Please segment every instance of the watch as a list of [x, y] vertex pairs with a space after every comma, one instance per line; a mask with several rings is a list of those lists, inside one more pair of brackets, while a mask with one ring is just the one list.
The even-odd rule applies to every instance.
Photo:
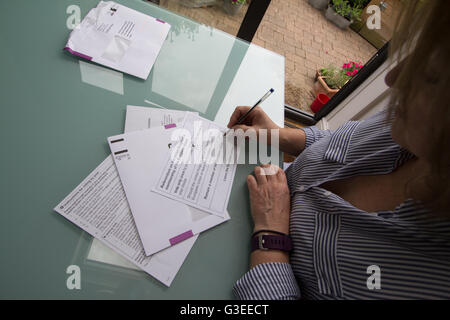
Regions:
[[268, 249], [286, 251], [288, 252], [292, 250], [292, 243], [291, 238], [287, 235], [281, 235], [259, 234], [261, 235], [256, 235], [252, 237], [251, 242], [251, 251], [260, 250], [270, 250]]

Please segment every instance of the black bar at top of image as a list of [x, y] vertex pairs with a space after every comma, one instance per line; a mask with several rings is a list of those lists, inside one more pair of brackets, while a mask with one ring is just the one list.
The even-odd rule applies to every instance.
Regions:
[[272, 0], [253, 0], [249, 5], [245, 16], [243, 20], [237, 35], [238, 38], [251, 42], [260, 24], [271, 1]]

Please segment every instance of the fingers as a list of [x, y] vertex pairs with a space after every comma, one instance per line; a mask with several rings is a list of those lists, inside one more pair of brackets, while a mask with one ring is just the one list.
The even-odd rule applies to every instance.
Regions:
[[[265, 184], [268, 182], [272, 181], [281, 180], [285, 179], [284, 173], [278, 166], [270, 164], [263, 164], [260, 166], [256, 166], [254, 170], [257, 183], [260, 184]], [[281, 170], [281, 174], [279, 173]]]
[[236, 125], [231, 127], [235, 130], [235, 131], [239, 129], [241, 129], [245, 132], [252, 127], [242, 124], [240, 125]]
[[246, 106], [237, 106], [230, 118], [229, 122], [227, 126], [229, 128], [233, 127], [234, 124], [238, 121], [240, 117], [246, 113], [252, 107]]
[[255, 174], [256, 180], [257, 181], [259, 185], [267, 184], [267, 179], [266, 175], [262, 167], [257, 166], [254, 170]]
[[264, 164], [260, 166], [263, 168], [263, 169], [268, 181], [280, 179], [279, 172], [282, 171], [277, 165], [271, 164]]
[[274, 187], [278, 188], [280, 186], [287, 186], [287, 179], [285, 173], [281, 168], [276, 165], [270, 164], [263, 164], [260, 166], [256, 166], [254, 169], [254, 175], [247, 175], [247, 184], [250, 192], [254, 192], [263, 187], [263, 189], [268, 186], [269, 188]]
[[287, 178], [285, 172], [280, 167], [276, 175], [280, 182], [285, 183], [287, 183]]
[[247, 182], [248, 188], [250, 192], [257, 189], [257, 182], [254, 176], [250, 174], [250, 175], [247, 176]]

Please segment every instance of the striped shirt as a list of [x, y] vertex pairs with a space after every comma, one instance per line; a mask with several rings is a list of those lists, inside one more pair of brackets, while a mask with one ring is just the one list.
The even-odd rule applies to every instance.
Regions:
[[255, 266], [237, 281], [233, 289], [235, 296], [240, 299], [431, 299], [450, 298], [450, 221], [436, 219], [418, 202], [408, 199], [392, 211], [366, 212], [355, 207], [345, 200], [320, 186], [325, 182], [361, 175], [380, 175], [389, 173], [414, 156], [391, 139], [390, 125], [385, 121], [387, 115], [383, 112], [363, 121], [349, 121], [334, 132], [313, 127], [305, 128], [306, 148], [286, 171], [291, 198], [290, 232], [293, 242], [289, 263], [266, 263]]

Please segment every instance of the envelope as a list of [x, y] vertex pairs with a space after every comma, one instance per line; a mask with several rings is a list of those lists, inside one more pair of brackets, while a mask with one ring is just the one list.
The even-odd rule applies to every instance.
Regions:
[[91, 9], [84, 19], [71, 33], [64, 49], [74, 55], [129, 74], [143, 79], [147, 78], [152, 67], [167, 36], [170, 25], [164, 21], [157, 19], [121, 5], [112, 1], [100, 1], [96, 8]]
[[160, 175], [160, 169], [166, 160], [166, 153], [158, 151], [170, 148], [172, 131], [177, 128], [175, 124], [163, 126], [109, 137], [108, 141], [129, 205], [146, 255], [150, 255], [178, 243], [230, 219], [228, 213], [223, 217], [215, 216], [151, 191]]

